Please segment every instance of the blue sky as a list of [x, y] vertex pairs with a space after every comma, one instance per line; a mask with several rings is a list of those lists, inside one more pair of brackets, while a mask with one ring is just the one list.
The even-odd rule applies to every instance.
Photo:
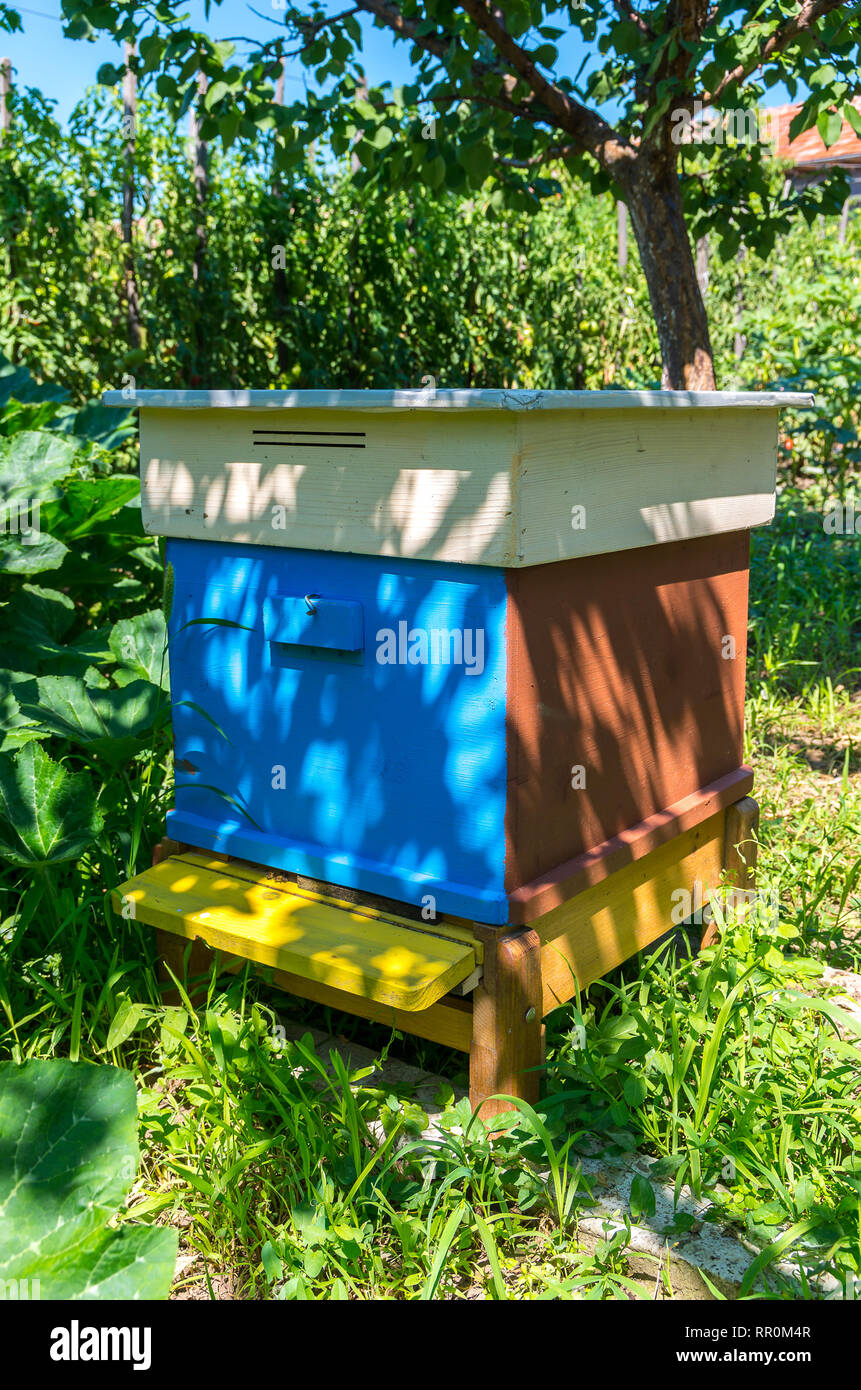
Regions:
[[[33, 0], [21, 9], [24, 34], [0, 34], [0, 54], [12, 58], [15, 82], [41, 89], [45, 96], [55, 100], [57, 116], [64, 121], [87, 86], [95, 82], [97, 70], [102, 63], [119, 61], [119, 48], [107, 38], [91, 43], [64, 39], [58, 0]], [[213, 4], [208, 22], [205, 18], [202, 0], [190, 0], [187, 9], [191, 24], [217, 38], [243, 36], [259, 39], [275, 35], [281, 16], [270, 0], [257, 0], [253, 7], [244, 0], [225, 0], [221, 5]], [[363, 18], [365, 68], [372, 84], [387, 80], [396, 85], [410, 80], [409, 45], [396, 41]], [[560, 71], [574, 75], [590, 48], [575, 31], [560, 42]], [[301, 92], [304, 70], [297, 61], [288, 72], [288, 95]], [[778, 104], [789, 99], [781, 85], [770, 90], [767, 104]]]

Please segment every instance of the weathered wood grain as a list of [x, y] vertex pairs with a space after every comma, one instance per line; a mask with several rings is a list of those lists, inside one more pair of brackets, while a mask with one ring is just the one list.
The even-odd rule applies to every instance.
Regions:
[[725, 812], [721, 812], [582, 893], [531, 924], [541, 944], [542, 1012], [546, 1013], [584, 987], [599, 978], [654, 941], [690, 914], [683, 911], [688, 902], [705, 901], [709, 890], [719, 884], [724, 862]]
[[[706, 410], [682, 405], [673, 408], [540, 410], [515, 412], [310, 410], [141, 409], [142, 506], [145, 529], [151, 534], [511, 567], [526, 566], [748, 528], [768, 521], [773, 516], [778, 408]], [[585, 525], [571, 525], [574, 506], [584, 508]]]
[[736, 799], [751, 787], [742, 765], [749, 536], [740, 532], [509, 572], [507, 738], [509, 791], [506, 818], [506, 889], [515, 896], [519, 921], [531, 896], [530, 917], [552, 905], [541, 883], [546, 874], [557, 883], [557, 901], [577, 888], [578, 858], [654, 816], [673, 819], [672, 807], [724, 778], [740, 774], [741, 781], [726, 799]]
[[485, 943], [484, 978], [473, 993], [473, 1025], [470, 1055], [470, 1101], [474, 1109], [480, 1107], [484, 1120], [512, 1108], [505, 1101], [489, 1098], [501, 1093], [536, 1103], [540, 1094], [541, 1070], [544, 1058], [544, 1037], [542, 1023], [542, 956], [540, 938], [530, 929], [500, 937], [487, 929], [477, 928]]

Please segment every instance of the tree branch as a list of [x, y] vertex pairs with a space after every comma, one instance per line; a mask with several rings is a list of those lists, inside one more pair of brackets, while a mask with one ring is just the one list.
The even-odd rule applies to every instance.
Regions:
[[[493, 12], [482, 0], [463, 0], [460, 6], [481, 31], [485, 33], [510, 71], [506, 72], [500, 65], [474, 60], [471, 66], [473, 78], [484, 87], [490, 77], [500, 81], [500, 90], [492, 94], [485, 92], [475, 96], [475, 100], [503, 109], [533, 122], [545, 122], [552, 127], [560, 128], [573, 137], [572, 153], [591, 153], [609, 173], [636, 154], [635, 147], [617, 134], [603, 118], [583, 107], [541, 74], [530, 56], [509, 34], [500, 11]], [[443, 59], [448, 58], [454, 34], [416, 34], [417, 22], [406, 17], [392, 0], [359, 0], [359, 7], [372, 14], [398, 36]], [[524, 82], [537, 101], [516, 101], [512, 95], [518, 81]]]
[[845, 0], [803, 0], [798, 13], [782, 27], [774, 32], [765, 42], [757, 55], [748, 64], [739, 64], [732, 70], [726, 73], [711, 93], [704, 93], [701, 99], [705, 105], [713, 103], [733, 83], [741, 82], [777, 52], [781, 51], [798, 35], [809, 30], [818, 20], [841, 6]]
[[499, 12], [494, 13], [485, 0], [460, 0], [460, 7], [490, 39], [499, 54], [542, 103], [554, 118], [553, 124], [572, 136], [580, 151], [592, 154], [606, 171], [611, 172], [623, 161], [635, 157], [634, 147], [616, 132], [602, 117], [583, 106], [540, 72], [532, 57], [509, 33]]
[[614, 0], [615, 7], [620, 17], [635, 24], [645, 38], [654, 39], [656, 36], [653, 30], [641, 15], [625, 0]]

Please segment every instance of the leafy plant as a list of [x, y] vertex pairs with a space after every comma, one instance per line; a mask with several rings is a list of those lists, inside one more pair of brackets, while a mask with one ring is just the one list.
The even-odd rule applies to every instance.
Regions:
[[177, 1241], [175, 1231], [127, 1223], [111, 1226], [132, 1185], [138, 1162], [136, 1090], [132, 1076], [115, 1068], [60, 1060], [0, 1064], [0, 1276], [48, 1299], [122, 1299], [166, 1297], [173, 1273]]

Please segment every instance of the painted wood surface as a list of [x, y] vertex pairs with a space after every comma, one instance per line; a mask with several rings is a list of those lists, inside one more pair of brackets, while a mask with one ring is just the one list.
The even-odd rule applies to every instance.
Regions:
[[[519, 920], [528, 920], [547, 903], [542, 880], [555, 874], [557, 886], [581, 872], [578, 857], [741, 769], [747, 616], [748, 534], [736, 533], [508, 573], [508, 741], [509, 793], [506, 823], [506, 886], [517, 898]], [[535, 899], [529, 918], [521, 915], [530, 896]], [[733, 800], [750, 788], [750, 782], [735, 789]]]
[[494, 925], [522, 924], [750, 790], [753, 774], [741, 767], [748, 534], [735, 533], [520, 571], [173, 540], [167, 550], [175, 574], [170, 649], [177, 779], [168, 832], [179, 841], [336, 886]]
[[[167, 552], [175, 573], [169, 651], [176, 766], [175, 810], [168, 815], [168, 834], [183, 843], [442, 912], [500, 924], [506, 921], [504, 882], [506, 775], [505, 625], [507, 597], [503, 573], [483, 567], [449, 566], [357, 556], [171, 540]], [[346, 653], [266, 640], [263, 621], [268, 599], [309, 594], [362, 606], [364, 649]]]
[[142, 509], [147, 532], [177, 537], [518, 568], [750, 528], [770, 521], [774, 510], [778, 407], [716, 409], [689, 406], [613, 409], [438, 411], [144, 409], [141, 414]]
[[480, 1107], [483, 1120], [511, 1109], [510, 1103], [499, 1096], [512, 1095], [534, 1104], [539, 1100], [544, 1052], [544, 1032], [542, 1024], [542, 961], [541, 942], [535, 931], [527, 929], [516, 934], [500, 936], [485, 932], [484, 978], [473, 994], [473, 1027], [470, 1054], [470, 1101], [474, 1110]]
[[642, 859], [659, 847], [708, 820], [720, 811], [731, 807], [734, 800], [753, 786], [754, 777], [751, 768], [741, 768], [652, 815], [644, 820], [513, 890], [509, 896], [509, 922], [514, 925], [534, 922], [576, 895], [602, 882], [623, 868]]
[[410, 929], [400, 923], [338, 907], [307, 895], [192, 865], [179, 858], [170, 858], [117, 888], [112, 898], [117, 909], [132, 901], [136, 919], [179, 936], [202, 939], [212, 948], [408, 1012], [427, 1008], [475, 970], [475, 952], [467, 945]]
[[[483, 942], [475, 936], [474, 924], [464, 919], [442, 919], [430, 922], [400, 915], [395, 900], [376, 901], [369, 895], [360, 895], [348, 889], [317, 884], [297, 883], [293, 878], [250, 861], [201, 853], [175, 842], [167, 842], [177, 846], [169, 851], [185, 863], [265, 887], [285, 888], [313, 901], [328, 903], [342, 910], [357, 909], [362, 915], [394, 923], [410, 930], [441, 937], [456, 944], [466, 945], [473, 950], [478, 964], [483, 961]], [[153, 863], [162, 861], [154, 857]]]
[[[746, 796], [729, 807], [726, 814], [724, 852], [725, 880], [729, 885], [746, 893], [755, 889], [758, 849], [759, 805], [753, 798]], [[701, 945], [705, 948], [715, 944], [720, 939], [720, 930], [717, 921], [711, 921], [703, 935]]]
[[572, 899], [531, 925], [541, 941], [542, 1011], [547, 1012], [637, 953], [691, 914], [691, 907], [706, 900], [708, 889], [719, 885], [724, 863], [725, 812], [721, 812]]
[[748, 409], [799, 407], [813, 408], [815, 401], [811, 393], [652, 390], [567, 391], [479, 388], [300, 390], [264, 389], [153, 389], [106, 391], [102, 397], [103, 404], [127, 410], [139, 408], [260, 410], [297, 410], [314, 409], [406, 413], [424, 410], [439, 411], [523, 412], [595, 409], [600, 411], [649, 408]]
[[416, 1036], [465, 1053], [470, 1051], [472, 1035], [472, 1005], [470, 1001], [454, 998], [449, 995], [421, 1011], [408, 1011], [391, 1007], [367, 998], [335, 990], [315, 980], [308, 980], [276, 970], [273, 975], [273, 985], [297, 996], [339, 1011], [355, 1015], [389, 1028], [396, 1028], [412, 1036]]

